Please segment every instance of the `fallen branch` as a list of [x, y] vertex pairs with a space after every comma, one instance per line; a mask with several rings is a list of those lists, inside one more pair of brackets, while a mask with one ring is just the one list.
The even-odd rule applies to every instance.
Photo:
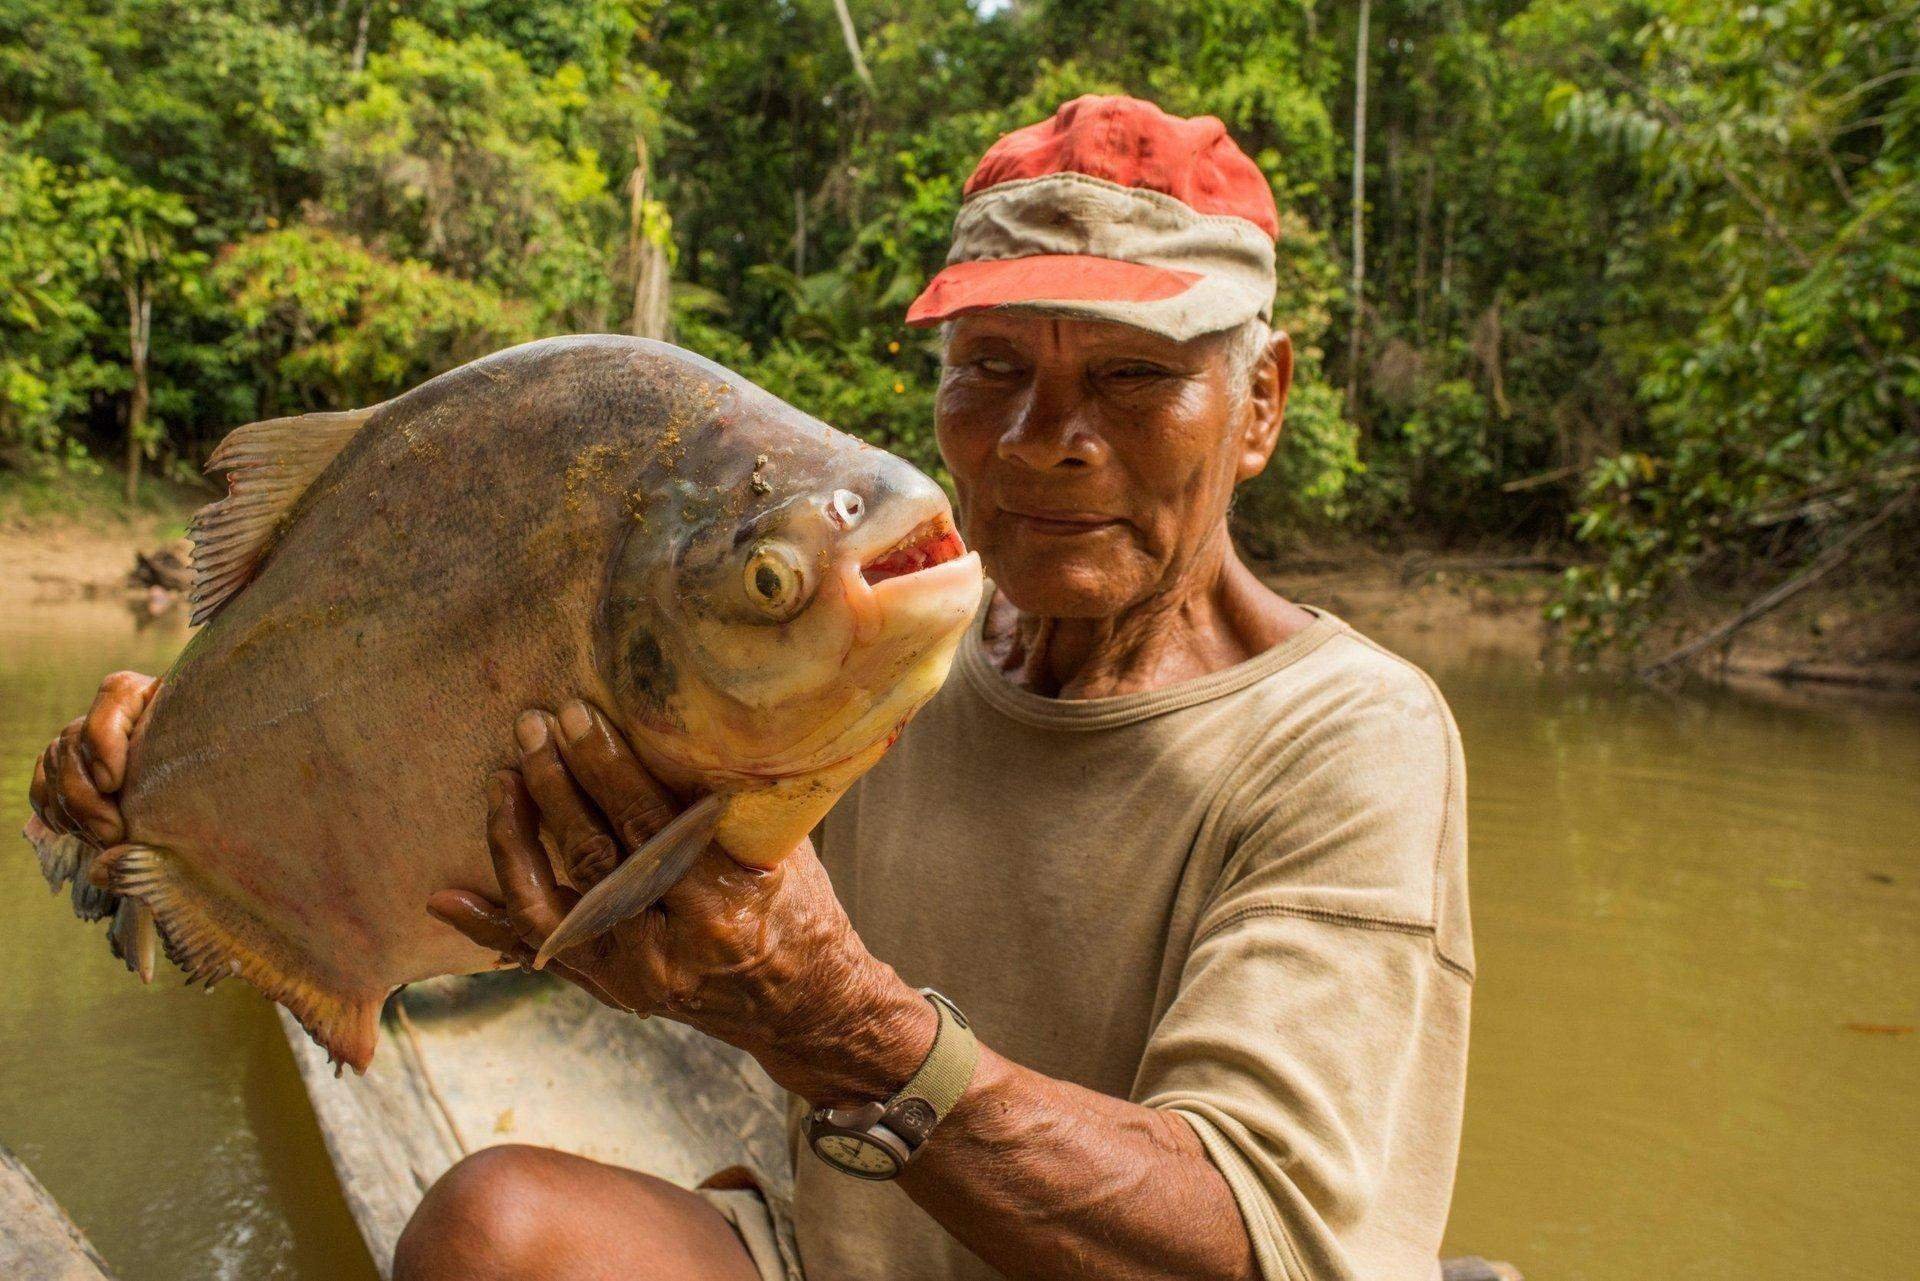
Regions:
[[1578, 465], [1569, 465], [1538, 474], [1504, 483], [1501, 487], [1503, 493], [1518, 493], [1545, 486], [1569, 479], [1578, 475], [1581, 469]]
[[1846, 563], [1859, 545], [1871, 534], [1912, 504], [1920, 488], [1909, 488], [1897, 494], [1874, 515], [1854, 527], [1824, 551], [1801, 573], [1767, 593], [1724, 622], [1638, 670], [1639, 677], [1649, 678], [1676, 664], [1684, 662], [1724, 642], [1753, 622], [1775, 610]]
[[1734, 676], [1763, 678], [1789, 685], [1817, 685], [1872, 690], [1920, 692], [1920, 666], [1891, 662], [1853, 664], [1793, 658], [1777, 659], [1755, 661], [1733, 660], [1728, 663], [1726, 671]]
[[1441, 572], [1464, 573], [1511, 571], [1536, 571], [1557, 572], [1568, 568], [1573, 562], [1562, 556], [1537, 554], [1504, 556], [1427, 558], [1416, 555], [1408, 557], [1401, 567], [1400, 575], [1403, 582], [1410, 582], [1425, 574]]

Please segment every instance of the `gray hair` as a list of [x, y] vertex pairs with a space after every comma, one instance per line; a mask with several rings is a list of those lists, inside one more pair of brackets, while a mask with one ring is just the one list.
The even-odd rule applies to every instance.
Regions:
[[1266, 321], [1258, 315], [1226, 332], [1228, 372], [1238, 404], [1252, 395], [1253, 377], [1272, 339], [1272, 330]]

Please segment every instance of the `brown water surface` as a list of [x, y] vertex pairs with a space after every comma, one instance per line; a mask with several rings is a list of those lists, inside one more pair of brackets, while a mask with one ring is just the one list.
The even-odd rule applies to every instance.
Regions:
[[1920, 711], [1911, 703], [1716, 691], [1675, 698], [1608, 680], [1549, 671], [1515, 653], [1472, 649], [1446, 634], [1395, 636], [1377, 632], [1436, 676], [1459, 720], [1468, 756], [1471, 888], [1478, 964], [1465, 1138], [1447, 1247], [1514, 1261], [1531, 1281], [1647, 1281], [1668, 1278], [1891, 1280], [1915, 1276], [1920, 1249], [1920, 859]]
[[[1673, 698], [1546, 670], [1512, 652], [1474, 651], [1456, 635], [1384, 635], [1438, 677], [1460, 719], [1469, 757], [1473, 897], [1479, 964], [1467, 1131], [1448, 1249], [1513, 1259], [1533, 1281], [1649, 1281], [1653, 1278], [1893, 1278], [1911, 1276], [1920, 1240], [1920, 1044], [1920, 1014], [1920, 712], [1902, 705], [1764, 700], [1730, 693]], [[165, 980], [144, 991], [43, 886], [23, 843], [0, 855], [0, 1138], [22, 1155], [129, 1281], [280, 1278], [363, 1281], [372, 1273], [348, 1219], [270, 1007], [237, 983], [206, 994]], [[124, 607], [105, 604], [39, 608], [0, 618], [0, 820], [18, 829], [32, 752], [86, 701], [100, 674], [120, 666], [158, 672], [185, 638], [175, 626], [137, 630]]]
[[65, 898], [51, 898], [28, 847], [18, 837], [34, 753], [60, 725], [85, 708], [102, 674], [122, 667], [161, 672], [187, 638], [177, 619], [137, 629], [131, 612], [117, 601], [25, 608], [0, 617], [0, 969], [0, 1135], [62, 1203], [125, 1281], [373, 1281], [375, 1274], [349, 1218], [272, 1007], [237, 981], [209, 991], [181, 986], [178, 972], [166, 965], [146, 989], [106, 951], [103, 930], [74, 920]]

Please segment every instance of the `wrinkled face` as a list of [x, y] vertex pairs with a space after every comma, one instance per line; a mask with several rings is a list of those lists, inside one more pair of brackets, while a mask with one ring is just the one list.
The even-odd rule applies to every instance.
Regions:
[[936, 410], [938, 440], [958, 492], [962, 532], [999, 588], [1022, 610], [1050, 617], [1113, 617], [1177, 578], [1211, 540], [1224, 537], [1224, 519], [1234, 485], [1262, 470], [1273, 446], [1289, 373], [1261, 362], [1251, 376], [1235, 367], [1226, 334], [1179, 343], [1125, 325], [1066, 319], [1015, 309], [965, 316], [953, 323]]
[[615, 572], [617, 597], [642, 606], [613, 621], [614, 679], [656, 746], [692, 768], [764, 777], [809, 772], [890, 737], [943, 680], [955, 646], [980, 601], [979, 559], [963, 547], [941, 489], [903, 461], [831, 430], [771, 398], [749, 398], [708, 462], [678, 475], [630, 538]]

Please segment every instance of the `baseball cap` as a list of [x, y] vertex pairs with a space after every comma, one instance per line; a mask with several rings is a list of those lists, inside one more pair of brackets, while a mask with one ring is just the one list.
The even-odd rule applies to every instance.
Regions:
[[1011, 307], [1127, 324], [1182, 341], [1272, 314], [1278, 213], [1268, 181], [1215, 117], [1180, 118], [1135, 97], [1088, 95], [1062, 105], [1050, 119], [1007, 134], [994, 143], [966, 182], [947, 263], [908, 309], [907, 323], [926, 327], [970, 312]]

